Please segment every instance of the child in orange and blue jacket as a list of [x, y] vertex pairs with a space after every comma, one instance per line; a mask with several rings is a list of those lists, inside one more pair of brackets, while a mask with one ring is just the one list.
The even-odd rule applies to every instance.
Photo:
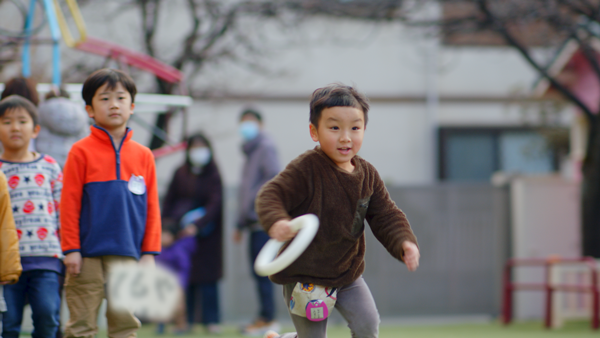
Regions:
[[[93, 337], [97, 331], [97, 311], [104, 296], [104, 286], [108, 270], [112, 264], [130, 261], [154, 263], [154, 256], [161, 252], [161, 227], [154, 158], [150, 150], [131, 139], [133, 131], [125, 126], [133, 111], [136, 88], [132, 79], [120, 70], [102, 69], [90, 75], [85, 82], [82, 91], [88, 114], [95, 121], [90, 135], [75, 143], [69, 153], [64, 170], [64, 185], [61, 203], [62, 245], [67, 273], [65, 287], [70, 316], [65, 333], [65, 337]], [[108, 334], [112, 337], [135, 337], [141, 323], [133, 314], [114, 311], [109, 301], [107, 312]]]

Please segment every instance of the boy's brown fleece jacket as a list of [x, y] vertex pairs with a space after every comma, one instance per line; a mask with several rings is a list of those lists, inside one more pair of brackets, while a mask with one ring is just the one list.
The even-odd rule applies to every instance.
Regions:
[[394, 258], [402, 260], [403, 255], [402, 242], [407, 241], [418, 243], [405, 215], [392, 201], [386, 188], [375, 168], [369, 163], [357, 155], [352, 159], [355, 169], [351, 174], [339, 168], [320, 148], [316, 147], [293, 160], [279, 175], [263, 186], [256, 201], [256, 209], [261, 223], [267, 232], [277, 220], [289, 219], [308, 213], [316, 214], [320, 221], [320, 227], [315, 237], [304, 253], [286, 269], [269, 277], [274, 282], [280, 284], [294, 283], [298, 282], [315, 284], [328, 287], [339, 287], [347, 285], [358, 279], [364, 270], [365, 239], [364, 228], [364, 219], [368, 222], [373, 233]]
[[19, 250], [19, 241], [13, 217], [6, 176], [0, 170], [0, 281], [5, 282], [9, 282], [13, 284], [17, 282], [22, 271]]

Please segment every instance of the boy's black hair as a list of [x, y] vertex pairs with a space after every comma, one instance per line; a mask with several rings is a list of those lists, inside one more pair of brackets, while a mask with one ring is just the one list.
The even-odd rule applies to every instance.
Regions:
[[82, 92], [82, 97], [87, 105], [92, 106], [92, 100], [97, 90], [105, 84], [108, 84], [108, 89], [114, 89], [118, 83], [121, 83], [126, 90], [130, 93], [132, 99], [132, 103], [134, 103], [136, 93], [137, 93], [136, 85], [131, 77], [122, 71], [114, 69], [104, 68], [94, 72], [84, 81]]
[[338, 107], [353, 107], [362, 110], [364, 114], [365, 126], [366, 127], [368, 120], [369, 102], [366, 96], [355, 89], [355, 88], [338, 83], [334, 83], [317, 89], [313, 92], [310, 102], [310, 123], [317, 127], [323, 110], [327, 108]]
[[7, 111], [20, 108], [25, 109], [32, 119], [34, 127], [38, 125], [38, 116], [37, 109], [33, 103], [27, 99], [19, 95], [12, 95], [5, 98], [0, 101], [0, 118], [4, 116]]
[[262, 115], [257, 111], [253, 109], [244, 109], [240, 115], [240, 121], [247, 115], [251, 115], [255, 117], [258, 121], [262, 123]]

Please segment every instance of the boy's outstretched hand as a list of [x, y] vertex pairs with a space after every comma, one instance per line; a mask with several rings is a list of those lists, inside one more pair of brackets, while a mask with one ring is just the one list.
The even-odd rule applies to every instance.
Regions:
[[68, 253], [65, 257], [64, 262], [65, 265], [67, 269], [67, 273], [73, 276], [73, 277], [77, 277], [80, 273], [82, 264], [82, 257], [80, 252], [75, 251], [75, 252]]
[[292, 230], [289, 220], [282, 219], [274, 223], [269, 230], [268, 233], [270, 237], [275, 239], [278, 241], [283, 242], [291, 240], [295, 236], [298, 231]]
[[403, 259], [409, 271], [414, 271], [418, 268], [420, 255], [419, 250], [416, 244], [412, 242], [408, 241], [404, 241], [402, 244], [403, 252], [404, 250], [404, 255]]

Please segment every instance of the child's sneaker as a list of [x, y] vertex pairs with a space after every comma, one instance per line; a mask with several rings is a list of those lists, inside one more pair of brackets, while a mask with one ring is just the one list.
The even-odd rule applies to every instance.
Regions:
[[281, 336], [277, 333], [277, 332], [270, 330], [266, 332], [263, 338], [277, 338]]
[[245, 336], [252, 336], [259, 337], [265, 335], [269, 331], [277, 331], [280, 329], [279, 324], [275, 321], [266, 322], [262, 319], [257, 319], [255, 322], [248, 325], [243, 328], [241, 333]]

